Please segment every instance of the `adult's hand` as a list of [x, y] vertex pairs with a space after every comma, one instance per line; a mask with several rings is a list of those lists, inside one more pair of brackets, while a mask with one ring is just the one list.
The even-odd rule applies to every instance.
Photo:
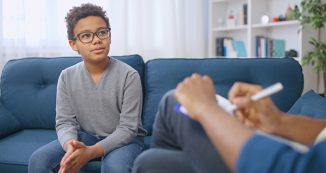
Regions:
[[175, 92], [176, 99], [186, 108], [188, 113], [191, 118], [198, 121], [201, 117], [202, 116], [204, 116], [206, 111], [213, 108], [219, 107], [215, 96], [215, 89], [212, 80], [207, 76], [201, 76], [197, 74], [193, 74], [191, 77], [187, 77], [181, 82], [178, 85]]
[[238, 108], [236, 112], [237, 117], [246, 125], [249, 127], [259, 128], [259, 129], [269, 133], [273, 133], [280, 123], [283, 113], [277, 108], [269, 97], [267, 97], [257, 101], [251, 101], [250, 97], [263, 89], [260, 86], [246, 83], [237, 82], [231, 87], [229, 94], [229, 99], [232, 103], [236, 104]]

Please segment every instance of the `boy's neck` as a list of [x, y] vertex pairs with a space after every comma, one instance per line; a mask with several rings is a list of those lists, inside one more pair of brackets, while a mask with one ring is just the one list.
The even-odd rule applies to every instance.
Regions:
[[98, 63], [94, 64], [96, 63], [83, 62], [85, 63], [85, 66], [90, 74], [93, 75], [99, 75], [103, 73], [109, 65], [110, 61], [108, 57], [107, 59], [103, 60], [103, 62]]

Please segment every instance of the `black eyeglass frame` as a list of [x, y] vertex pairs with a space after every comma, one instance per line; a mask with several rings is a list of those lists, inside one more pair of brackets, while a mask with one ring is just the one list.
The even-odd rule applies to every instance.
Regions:
[[[73, 39], [76, 40], [78, 39], [79, 41], [86, 44], [89, 43], [93, 42], [94, 38], [94, 34], [95, 35], [101, 40], [103, 40], [109, 37], [111, 33], [111, 28], [102, 28], [97, 31], [95, 32], [83, 32], [76, 35]], [[92, 39], [89, 41], [85, 42], [84, 43], [80, 37], [81, 34], [85, 34], [87, 33], [92, 34]], [[108, 34], [107, 35], [106, 37], [102, 38], [98, 35], [101, 31], [104, 31], [102, 30], [106, 30]]]

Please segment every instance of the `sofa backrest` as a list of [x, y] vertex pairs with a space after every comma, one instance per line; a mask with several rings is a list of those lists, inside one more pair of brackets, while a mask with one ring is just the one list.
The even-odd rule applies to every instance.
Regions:
[[[268, 86], [276, 82], [281, 82], [284, 86], [284, 90], [279, 93], [272, 96], [272, 98], [280, 109], [284, 111], [288, 110], [301, 94], [303, 86], [303, 78], [301, 66], [295, 60], [286, 58], [280, 59], [267, 58], [247, 59], [229, 59], [217, 58], [195, 59], [178, 58], [160, 59], [150, 60], [145, 65], [141, 56], [137, 55], [132, 55], [128, 56], [112, 56], [115, 58], [127, 63], [138, 71], [142, 81], [144, 100], [143, 112], [142, 117], [144, 126], [151, 135], [152, 127], [160, 100], [165, 93], [170, 90], [175, 88], [178, 83], [195, 72], [207, 75], [213, 78], [217, 92], [226, 98], [229, 90], [235, 81], [240, 81], [258, 84], [264, 87]], [[57, 58], [27, 58], [9, 61], [4, 67], [1, 78], [1, 103], [5, 108], [9, 110], [8, 116], [12, 116], [20, 123], [14, 127], [27, 128], [38, 128], [53, 129], [55, 124], [55, 108], [56, 86], [59, 75], [63, 69], [81, 61], [79, 57], [61, 57]]]
[[152, 127], [156, 112], [158, 109], [159, 102], [162, 97], [167, 91], [175, 88], [178, 83], [195, 72], [201, 74], [209, 75], [213, 79], [217, 92], [222, 96], [227, 97], [227, 94], [232, 85], [237, 81], [247, 82], [261, 85], [265, 87], [280, 81], [284, 86], [284, 89], [280, 92], [272, 96], [272, 99], [281, 110], [287, 111], [301, 95], [303, 87], [303, 80], [302, 69], [298, 62], [293, 59], [287, 58], [278, 59], [274, 58], [257, 58], [235, 59], [216, 58], [198, 59], [184, 59], [176, 58], [174, 59], [159, 59], [151, 60], [146, 63], [145, 76], [145, 93], [143, 113], [143, 123], [145, 128], [151, 133]]
[[[4, 107], [8, 109], [20, 124], [20, 128], [35, 128], [54, 129], [55, 125], [55, 110], [56, 88], [58, 78], [62, 70], [81, 61], [81, 57], [61, 57], [57, 58], [27, 58], [8, 61], [4, 68], [1, 77], [1, 102]], [[128, 56], [112, 56], [115, 58], [127, 63], [138, 71], [141, 77], [142, 81], [144, 80], [143, 76], [144, 70], [144, 60], [138, 55], [132, 55]]]

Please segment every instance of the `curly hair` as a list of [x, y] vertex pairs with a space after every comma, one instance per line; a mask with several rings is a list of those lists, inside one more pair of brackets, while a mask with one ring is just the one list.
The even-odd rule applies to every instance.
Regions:
[[75, 27], [75, 26], [79, 20], [85, 18], [89, 16], [97, 16], [102, 18], [105, 22], [108, 28], [110, 29], [110, 25], [108, 17], [106, 15], [106, 11], [104, 11], [102, 7], [89, 3], [85, 3], [87, 4], [81, 4], [81, 6], [75, 7], [74, 7], [71, 9], [70, 9], [65, 18], [67, 30], [67, 35], [69, 40], [75, 40], [73, 31]]

